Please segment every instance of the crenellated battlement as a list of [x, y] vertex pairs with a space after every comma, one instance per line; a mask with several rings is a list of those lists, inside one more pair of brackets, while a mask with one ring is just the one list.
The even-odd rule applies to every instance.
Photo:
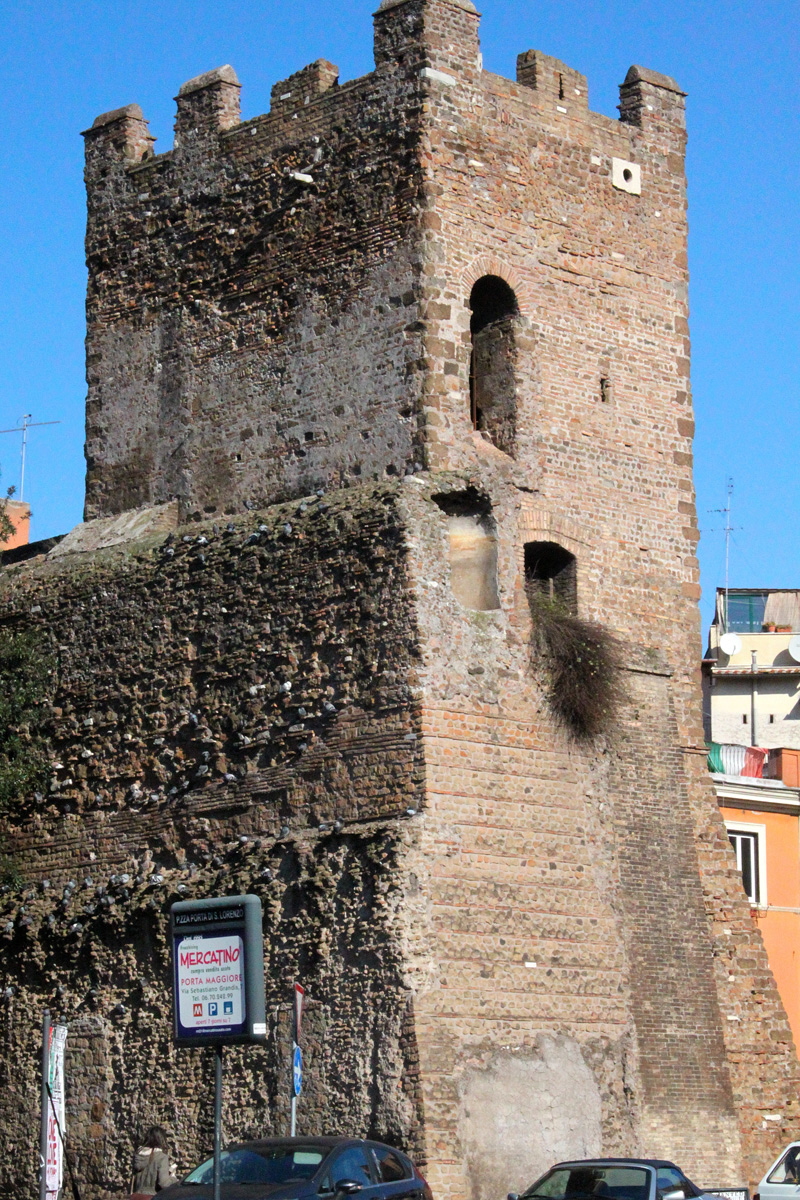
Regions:
[[91, 127], [83, 132], [86, 148], [87, 172], [96, 163], [101, 155], [110, 158], [120, 158], [125, 166], [133, 166], [153, 156], [152, 147], [156, 139], [149, 132], [149, 122], [144, 118], [142, 110], [138, 104], [130, 104], [97, 116]]
[[[456, 82], [480, 87], [483, 75], [478, 36], [478, 15], [470, 0], [384, 0], [375, 16], [374, 50], [377, 76], [384, 72], [404, 71], [431, 81], [450, 71]], [[187, 138], [232, 130], [240, 124], [240, 84], [234, 69], [228, 65], [209, 71], [184, 83], [176, 96], [175, 149]], [[589, 119], [600, 115], [589, 111], [587, 77], [561, 61], [534, 49], [518, 54], [516, 82], [535, 94], [533, 105], [561, 112], [584, 112]], [[683, 92], [670, 77], [633, 65], [620, 86], [620, 122], [641, 127], [683, 127]], [[302, 110], [322, 98], [335, 99], [339, 89], [339, 67], [321, 58], [271, 86], [270, 113], [252, 120], [262, 123], [269, 117], [298, 117]], [[101, 147], [112, 157], [120, 151], [127, 167], [151, 158], [153, 139], [139, 106], [134, 104], [97, 117], [84, 135], [92, 148]], [[114, 136], [98, 136], [107, 126], [114, 126]]]
[[[87, 441], [87, 514], [93, 516], [177, 497], [188, 511], [236, 510], [314, 487], [407, 472], [423, 465], [459, 468], [476, 453], [461, 419], [469, 413], [468, 296], [461, 296], [445, 322], [426, 304], [423, 261], [449, 194], [485, 191], [500, 219], [461, 238], [448, 269], [462, 275], [470, 263], [457, 263], [468, 245], [473, 260], [501, 248], [519, 276], [518, 252], [496, 232], [519, 208], [558, 213], [583, 194], [587, 220], [598, 204], [609, 210], [608, 239], [628, 258], [652, 259], [652, 236], [630, 237], [643, 213], [683, 238], [683, 95], [671, 79], [633, 67], [620, 90], [620, 121], [590, 111], [585, 76], [536, 50], [520, 53], [515, 81], [482, 70], [476, 10], [469, 0], [385, 0], [374, 16], [375, 71], [341, 86], [336, 65], [320, 59], [273, 86], [270, 113], [241, 123], [237, 74], [229, 64], [194, 78], [178, 89], [174, 149], [156, 156], [146, 119], [136, 104], [100, 116], [85, 133], [88, 200], [89, 342]], [[532, 460], [521, 451], [516, 470], [528, 479]], [[341, 345], [357, 360], [344, 366]], [[430, 356], [425, 340], [446, 354]]]
[[176, 98], [177, 112], [175, 127], [175, 149], [183, 148], [185, 141], [199, 134], [215, 134], [236, 126], [240, 121], [240, 96], [241, 86], [235, 71], [231, 66], [225, 65], [186, 82], [182, 85]]

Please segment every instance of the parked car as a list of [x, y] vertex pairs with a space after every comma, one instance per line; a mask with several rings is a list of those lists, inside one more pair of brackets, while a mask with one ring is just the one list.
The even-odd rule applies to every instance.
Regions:
[[[716, 1189], [710, 1193], [698, 1187], [673, 1163], [667, 1160], [622, 1158], [600, 1158], [558, 1163], [522, 1193], [508, 1193], [508, 1200], [591, 1200], [599, 1196], [613, 1200], [692, 1200], [707, 1196], [717, 1200]], [[744, 1200], [747, 1195], [746, 1189], [718, 1189], [729, 1194], [740, 1192]]]
[[758, 1185], [752, 1200], [786, 1200], [790, 1197], [794, 1200], [797, 1194], [800, 1183], [800, 1142], [793, 1142], [782, 1151], [780, 1156], [770, 1167]]
[[[428, 1184], [408, 1156], [396, 1149], [375, 1141], [331, 1136], [302, 1138], [275, 1138], [234, 1143], [221, 1153], [221, 1200], [335, 1200], [358, 1195], [359, 1200], [433, 1200]], [[209, 1200], [213, 1195], [213, 1161], [212, 1157], [188, 1173], [181, 1181], [162, 1190], [158, 1200]]]

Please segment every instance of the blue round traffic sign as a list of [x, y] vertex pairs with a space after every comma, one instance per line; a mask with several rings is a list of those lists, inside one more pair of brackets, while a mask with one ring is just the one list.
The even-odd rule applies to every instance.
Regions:
[[299, 1046], [295, 1045], [293, 1053], [293, 1088], [295, 1096], [299, 1096], [302, 1092], [303, 1078], [303, 1063], [302, 1052]]

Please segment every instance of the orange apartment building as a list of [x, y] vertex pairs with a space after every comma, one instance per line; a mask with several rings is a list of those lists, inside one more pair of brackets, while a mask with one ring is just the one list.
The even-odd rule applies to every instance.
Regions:
[[758, 921], [778, 988], [788, 1015], [796, 1045], [800, 1045], [800, 591], [749, 589], [718, 589], [716, 613], [703, 666], [706, 734], [709, 745], [709, 764], [722, 815], [737, 857], [754, 918]]
[[15, 531], [9, 538], [0, 541], [0, 550], [8, 550], [27, 545], [30, 539], [30, 507], [27, 502], [9, 499], [5, 500], [5, 511]]

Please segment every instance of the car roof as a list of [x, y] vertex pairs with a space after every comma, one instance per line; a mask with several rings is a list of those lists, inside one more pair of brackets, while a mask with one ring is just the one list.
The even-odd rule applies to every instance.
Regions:
[[261, 1147], [266, 1148], [280, 1146], [313, 1146], [331, 1148], [350, 1143], [360, 1143], [361, 1139], [345, 1136], [321, 1135], [319, 1136], [289, 1137], [290, 1136], [255, 1139], [249, 1139], [245, 1141], [238, 1141], [230, 1145], [236, 1148], [252, 1148]]
[[669, 1160], [617, 1157], [612, 1158], [594, 1158], [582, 1160], [568, 1160], [556, 1163], [554, 1167], [577, 1166], [606, 1165], [610, 1164], [647, 1166], [654, 1168], [667, 1167], [680, 1170], [675, 1163]]

